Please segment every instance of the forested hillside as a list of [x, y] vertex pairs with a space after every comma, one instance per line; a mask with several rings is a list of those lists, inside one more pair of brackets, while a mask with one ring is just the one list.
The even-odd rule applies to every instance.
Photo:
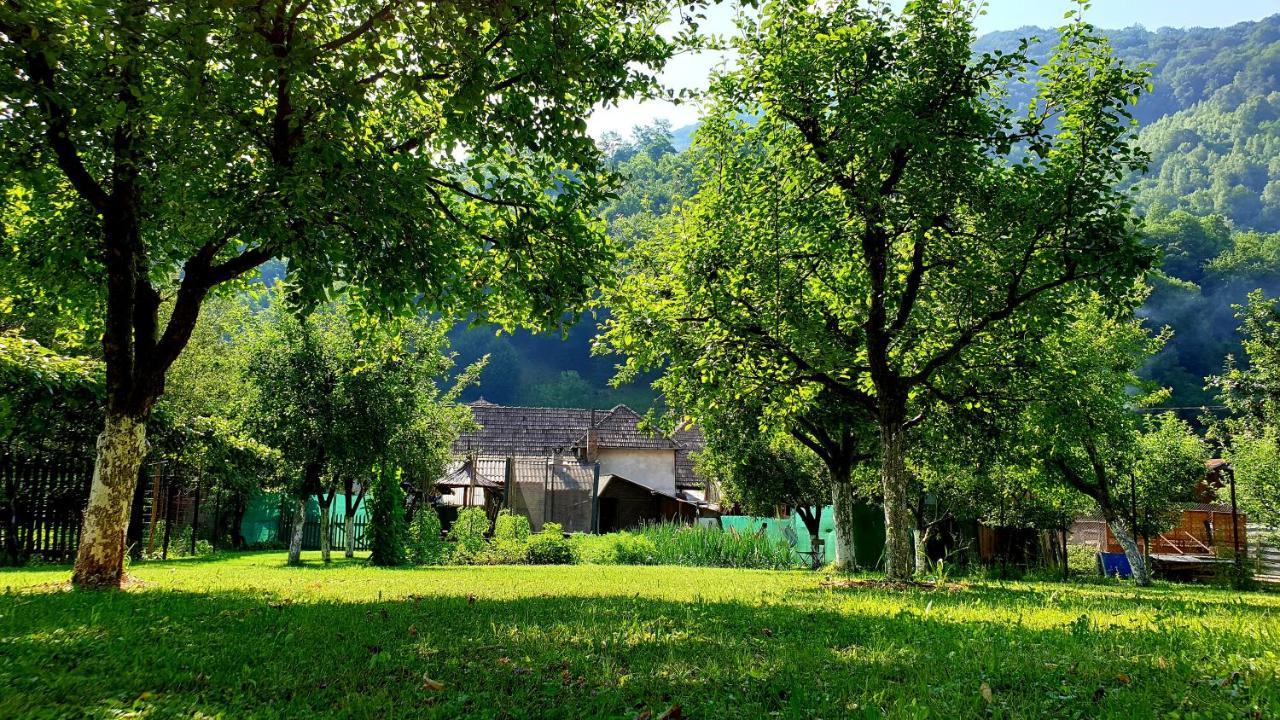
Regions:
[[[1131, 180], [1136, 210], [1143, 216], [1148, 240], [1166, 251], [1161, 273], [1152, 278], [1153, 292], [1144, 311], [1154, 325], [1170, 325], [1175, 336], [1146, 373], [1174, 391], [1171, 406], [1196, 406], [1214, 402], [1203, 388], [1203, 376], [1219, 371], [1227, 354], [1239, 351], [1232, 308], [1252, 289], [1280, 290], [1280, 79], [1280, 14], [1264, 20], [1225, 28], [1149, 31], [1138, 27], [1109, 31], [1108, 35], [1122, 58], [1151, 65], [1153, 91], [1133, 111], [1142, 126], [1141, 143], [1151, 156], [1149, 173]], [[608, 407], [621, 401], [642, 408], [654, 400], [644, 383], [621, 389], [607, 387], [615, 360], [589, 354], [596, 320], [589, 316], [574, 326], [565, 339], [527, 334], [495, 335], [495, 328], [456, 328], [451, 337], [463, 363], [490, 353], [490, 363], [475, 394], [500, 403]], [[640, 127], [633, 139], [606, 138], [606, 148], [626, 180], [618, 198], [603, 209], [614, 237], [625, 244], [644, 231], [644, 225], [694, 188], [684, 152], [694, 128]], [[1043, 61], [1057, 38], [1056, 30], [1026, 28], [982, 36], [974, 48], [979, 53], [1013, 48], [1021, 37], [1039, 37], [1031, 55]], [[1009, 99], [1017, 107], [1032, 95], [1029, 86], [1014, 86]]]

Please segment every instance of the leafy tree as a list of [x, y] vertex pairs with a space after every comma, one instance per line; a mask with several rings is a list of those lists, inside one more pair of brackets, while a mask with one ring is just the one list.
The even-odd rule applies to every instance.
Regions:
[[15, 332], [1, 331], [0, 336], [0, 443], [13, 450], [72, 455], [87, 445], [93, 436], [93, 424], [101, 410], [103, 375], [101, 363], [88, 358], [62, 355], [33, 340], [22, 337]]
[[[920, 413], [956, 394], [945, 389], [961, 378], [978, 376], [1011, 346], [1052, 327], [1083, 288], [1123, 295], [1150, 259], [1133, 232], [1127, 201], [1112, 187], [1143, 162], [1133, 140], [1128, 109], [1145, 85], [1145, 75], [1116, 60], [1105, 41], [1076, 13], [1049, 60], [1035, 72], [1039, 89], [1029, 108], [1011, 108], [1000, 93], [1000, 83], [1030, 67], [1025, 50], [971, 57], [974, 5], [967, 2], [910, 3], [898, 14], [884, 3], [779, 1], [767, 4], [758, 19], [744, 18], [739, 67], [716, 80], [714, 110], [700, 131], [702, 189], [681, 211], [613, 299], [610, 341], [634, 370], [661, 366], [669, 352], [668, 335], [696, 334], [702, 339], [702, 357], [689, 360], [693, 373], [710, 376], [758, 368], [795, 390], [789, 406], [800, 411], [819, 388], [838, 399], [846, 416], [860, 412], [877, 428], [889, 578], [908, 579], [913, 573], [907, 457]], [[761, 113], [754, 127], [737, 118], [740, 112]]]
[[1224, 446], [1238, 485], [1239, 502], [1257, 521], [1280, 526], [1280, 302], [1258, 290], [1250, 293], [1246, 304], [1236, 306], [1246, 363], [1242, 365], [1233, 357], [1228, 356], [1223, 374], [1209, 378], [1209, 386], [1218, 391], [1218, 397], [1231, 414], [1212, 428], [1213, 437]]
[[655, 89], [654, 73], [691, 32], [669, 41], [656, 31], [667, 18], [666, 2], [607, 3], [584, 0], [521, 0], [511, 3], [310, 2], [149, 3], [142, 0], [21, 0], [0, 7], [0, 55], [6, 68], [0, 98], [9, 113], [0, 130], [6, 240], [48, 253], [40, 275], [52, 283], [88, 276], [68, 305], [99, 306], [106, 389], [106, 417], [73, 580], [79, 586], [115, 586], [121, 580], [128, 505], [146, 446], [146, 423], [209, 295], [271, 258], [286, 258], [305, 301], [315, 303], [338, 281], [374, 308], [473, 311], [507, 324], [525, 320], [554, 327], [586, 295], [611, 253], [591, 212], [606, 196], [610, 180], [583, 120], [596, 105]]
[[1092, 499], [1124, 549], [1139, 586], [1151, 583], [1146, 560], [1137, 542], [1140, 535], [1164, 529], [1175, 502], [1190, 500], [1197, 482], [1203, 475], [1204, 448], [1187, 425], [1172, 415], [1163, 416], [1145, 429], [1136, 408], [1159, 402], [1167, 392], [1139, 379], [1135, 371], [1158, 349], [1164, 338], [1150, 336], [1139, 320], [1107, 313], [1104, 307], [1095, 304], [1075, 311], [1070, 326], [1036, 346], [1039, 364], [1030, 376], [1027, 407], [1015, 429], [1025, 457], [1039, 464], [1050, 481], [1065, 484]]
[[[353, 518], [370, 475], [385, 465], [403, 473], [405, 480], [420, 486], [438, 479], [449, 458], [448, 447], [469, 420], [469, 412], [455, 402], [459, 391], [478, 374], [480, 367], [468, 368], [450, 390], [442, 391], [435, 384], [453, 364], [444, 353], [444, 326], [422, 319], [387, 321], [369, 317], [345, 299], [328, 304], [300, 317], [289, 306], [289, 295], [278, 285], [268, 308], [255, 315], [256, 324], [245, 340], [251, 357], [247, 371], [256, 389], [256, 401], [247, 409], [262, 438], [278, 450], [294, 475], [290, 486], [300, 504], [314, 494], [319, 504], [322, 557], [329, 561], [329, 526], [332, 503], [342, 483], [350, 552]], [[300, 536], [291, 542], [291, 562], [298, 562]]]
[[1208, 457], [1207, 446], [1186, 421], [1180, 419], [1172, 412], [1164, 412], [1149, 419], [1138, 431], [1132, 482], [1130, 488], [1131, 511], [1136, 512], [1136, 532], [1145, 537], [1158, 534], [1175, 525], [1179, 509], [1179, 504], [1192, 501], [1194, 491], [1205, 475], [1205, 461]]
[[253, 349], [246, 341], [246, 332], [255, 319], [248, 298], [217, 298], [207, 303], [184, 352], [169, 371], [169, 390], [157, 403], [149, 439], [152, 457], [166, 462], [170, 470], [196, 479], [203, 497], [212, 498], [229, 512], [219, 512], [221, 525], [214, 528], [214, 538], [227, 537], [236, 548], [244, 544], [239, 529], [254, 489], [275, 486], [283, 475], [278, 451], [257, 439], [250, 421], [260, 400], [247, 372]]
[[[759, 416], [745, 413], [737, 417], [701, 426], [707, 440], [705, 448], [695, 455], [695, 466], [700, 476], [717, 486], [723, 502], [739, 503], [750, 514], [772, 515], [780, 505], [794, 510], [805, 525], [810, 537], [810, 547], [816, 549], [820, 539], [819, 529], [822, 510], [831, 497], [830, 477], [818, 456], [789, 435], [762, 430]], [[823, 558], [815, 553], [813, 560], [815, 569], [821, 564]]]
[[1267, 297], [1260, 289], [1249, 294], [1247, 304], [1236, 306], [1247, 366], [1242, 366], [1230, 355], [1226, 360], [1223, 374], [1208, 379], [1209, 385], [1217, 390], [1219, 399], [1232, 414], [1222, 429], [1227, 435], [1259, 437], [1280, 427], [1280, 301]]
[[1228, 459], [1237, 484], [1237, 500], [1241, 508], [1248, 514], [1250, 521], [1276, 527], [1280, 526], [1280, 437], [1275, 430], [1269, 429], [1260, 437], [1245, 436], [1234, 438], [1228, 454]]

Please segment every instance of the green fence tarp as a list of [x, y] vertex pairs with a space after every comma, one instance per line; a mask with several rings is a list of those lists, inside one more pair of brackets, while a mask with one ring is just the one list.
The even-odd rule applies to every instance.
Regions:
[[[254, 492], [249, 500], [241, 526], [241, 532], [247, 544], [252, 545], [276, 541], [279, 527], [283, 493]], [[330, 518], [336, 524], [340, 524], [343, 520], [345, 505], [343, 493], [336, 493], [330, 507]], [[313, 495], [308, 500], [306, 518], [309, 522], [319, 519], [319, 504]], [[368, 518], [366, 496], [356, 511], [356, 521], [366, 521]]]
[[[869, 504], [860, 504], [855, 508], [854, 540], [857, 565], [861, 567], [876, 567], [882, 564], [884, 548], [884, 520], [880, 508]], [[763, 528], [766, 535], [777, 540], [787, 540], [786, 528], [790, 527], [794, 531], [795, 548], [798, 553], [806, 553], [811, 551], [809, 533], [799, 515], [792, 513], [790, 517], [778, 518], [747, 516], [721, 516], [722, 528], [735, 530], [741, 533], [757, 533]], [[822, 512], [819, 528], [819, 537], [823, 540], [826, 562], [835, 562], [835, 526], [833, 509], [827, 505]]]

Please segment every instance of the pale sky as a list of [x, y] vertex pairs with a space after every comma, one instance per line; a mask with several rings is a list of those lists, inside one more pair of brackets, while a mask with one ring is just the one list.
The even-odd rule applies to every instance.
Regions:
[[[1152, 30], [1164, 27], [1222, 27], [1245, 21], [1257, 20], [1280, 12], [1280, 0], [1094, 0], [1088, 14], [1089, 21], [1101, 28], [1116, 28], [1140, 25]], [[589, 119], [589, 129], [595, 137], [609, 130], [627, 136], [634, 126], [649, 123], [657, 119], [668, 119], [676, 129], [697, 121], [698, 109], [691, 105], [676, 106], [665, 102], [630, 102], [615, 107], [601, 108]], [[1075, 5], [1068, 0], [987, 0], [987, 14], [978, 20], [978, 33], [1014, 29], [1029, 25], [1052, 27], [1060, 25], [1066, 12]], [[728, 61], [720, 53], [705, 53], [700, 55], [678, 57], [669, 64], [663, 74], [663, 81], [668, 87], [704, 89], [712, 69]], [[707, 21], [701, 26], [704, 31], [724, 35], [734, 32], [732, 0], [709, 9]]]

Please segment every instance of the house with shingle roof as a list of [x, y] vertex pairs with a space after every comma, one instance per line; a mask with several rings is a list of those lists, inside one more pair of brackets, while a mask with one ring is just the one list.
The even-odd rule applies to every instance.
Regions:
[[707, 483], [694, 472], [692, 455], [704, 446], [702, 434], [695, 426], [686, 426], [670, 436], [642, 429], [642, 416], [622, 404], [608, 410], [502, 406], [481, 399], [469, 404], [477, 428], [460, 436], [452, 446], [459, 463], [448, 472], [455, 480], [469, 474], [495, 479], [497, 464], [505, 468], [504, 486], [513, 510], [526, 512], [536, 529], [542, 520], [561, 522], [568, 529], [590, 522], [591, 513], [599, 512], [599, 530], [619, 529], [648, 521], [696, 517], [715, 505], [708, 498]]

